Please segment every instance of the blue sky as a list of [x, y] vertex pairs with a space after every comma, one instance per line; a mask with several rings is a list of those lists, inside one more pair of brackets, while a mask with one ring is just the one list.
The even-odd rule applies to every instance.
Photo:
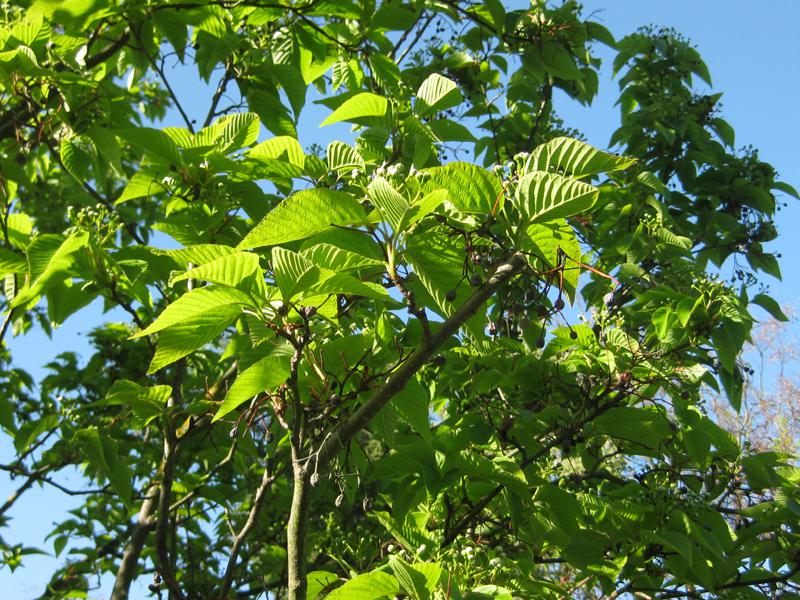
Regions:
[[[736, 146], [752, 145], [759, 149], [761, 158], [776, 167], [784, 181], [800, 188], [800, 115], [800, 38], [795, 31], [800, 18], [800, 3], [795, 0], [774, 0], [757, 6], [750, 0], [672, 0], [668, 2], [652, 0], [588, 0], [583, 2], [586, 14], [603, 23], [618, 38], [642, 25], [672, 26], [693, 42], [708, 65], [716, 92], [723, 92], [722, 115], [736, 129]], [[49, 490], [33, 489], [10, 511], [11, 527], [0, 532], [8, 543], [22, 542], [48, 550], [53, 548], [43, 539], [54, 523], [80, 501]], [[99, 318], [100, 305], [94, 304], [63, 326], [49, 339], [39, 331], [10, 342], [15, 364], [39, 375], [42, 365], [64, 350], [79, 350], [86, 347], [82, 333]], [[618, 85], [610, 79], [610, 69], [604, 64], [600, 95], [590, 109], [563, 105], [559, 111], [568, 124], [583, 131], [590, 142], [599, 147], [606, 147], [611, 134], [618, 124], [618, 113], [614, 105]], [[788, 206], [779, 213], [777, 223], [781, 236], [771, 247], [782, 254], [783, 282], [769, 281], [773, 296], [783, 304], [797, 304], [800, 294], [800, 266], [794, 259], [798, 247], [794, 229], [800, 227], [800, 201], [785, 197]], [[0, 569], [0, 589], [7, 600], [32, 598], [40, 595], [55, 563], [50, 557], [29, 557], [26, 567], [12, 574]], [[325, 145], [332, 137], [346, 135], [347, 127], [316, 129], [317, 116], [308, 115], [309, 127], [300, 130], [301, 142], [305, 145], [315, 142]], [[174, 86], [191, 111], [200, 114], [196, 98], [206, 96], [198, 93], [196, 77], [185, 77]], [[0, 475], [0, 495], [7, 495], [20, 484]], [[0, 437], [0, 460], [6, 461], [12, 453], [10, 440]], [[144, 588], [133, 589], [133, 598], [145, 597]], [[73, 472], [68, 478], [76, 485], [80, 477]], [[168, 124], [182, 125], [172, 114]], [[315, 109], [315, 115], [327, 115], [326, 109]], [[613, 55], [601, 47], [603, 58]], [[93, 597], [107, 597], [106, 589]], [[523, 6], [522, 2], [509, 2], [512, 7]]]

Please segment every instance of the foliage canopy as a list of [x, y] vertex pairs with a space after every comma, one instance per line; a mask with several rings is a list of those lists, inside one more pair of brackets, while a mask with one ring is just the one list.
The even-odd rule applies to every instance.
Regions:
[[[54, 528], [51, 538], [64, 563], [44, 593], [48, 598], [81, 596], [100, 573], [113, 576], [113, 598], [128, 598], [134, 579], [145, 577], [158, 598], [288, 597], [293, 599], [649, 597], [794, 597], [800, 586], [800, 473], [782, 453], [746, 451], [704, 412], [701, 385], [721, 390], [738, 409], [747, 372], [738, 355], [751, 333], [753, 303], [783, 319], [758, 277], [780, 275], [777, 260], [763, 246], [775, 237], [776, 193], [798, 194], [752, 151], [735, 152], [733, 129], [717, 112], [718, 95], [697, 95], [692, 84], [711, 79], [697, 51], [674, 31], [645, 29], [617, 41], [573, 2], [509, 10], [498, 0], [174, 1], [38, 0], [4, 5], [0, 41], [0, 276], [4, 277], [2, 336], [55, 326], [99, 298], [113, 318], [90, 331], [93, 355], [59, 354], [37, 386], [4, 349], [0, 358], [0, 425], [18, 454], [1, 468], [21, 483], [0, 511], [3, 526], [13, 525], [9, 511], [34, 484], [59, 487], [58, 472], [78, 464], [86, 476], [82, 507]], [[599, 85], [595, 44], [615, 47], [621, 121], [611, 141], [619, 155], [592, 148], [556, 116], [555, 100], [591, 103]], [[198, 122], [182, 99], [193, 93], [169, 83], [175, 61], [213, 88]], [[352, 133], [324, 147], [312, 145], [311, 125], [352, 124]], [[32, 550], [7, 529], [2, 544], [5, 566], [16, 568]], [[183, 118], [182, 128], [159, 125], [169, 107]], [[732, 282], [709, 274], [731, 269]]]

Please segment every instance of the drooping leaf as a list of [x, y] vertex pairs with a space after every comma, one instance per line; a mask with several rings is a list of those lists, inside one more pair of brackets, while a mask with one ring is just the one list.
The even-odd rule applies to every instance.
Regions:
[[25, 257], [4, 248], [0, 248], [0, 278], [11, 273], [22, 273], [26, 271], [28, 265]]
[[167, 189], [154, 176], [144, 171], [138, 171], [133, 175], [124, 189], [115, 202], [117, 205], [127, 201], [139, 198], [146, 197], [164, 192]]
[[581, 268], [578, 263], [581, 262], [581, 248], [572, 229], [563, 218], [545, 223], [533, 223], [527, 227], [526, 233], [532, 245], [529, 262], [534, 262], [538, 258], [543, 264], [531, 264], [535, 269], [542, 271], [551, 271], [560, 266], [560, 262], [564, 262], [561, 280], [564, 285], [564, 290], [572, 302], [574, 300]]
[[226, 152], [239, 149], [251, 145], [257, 140], [260, 128], [260, 121], [258, 115], [254, 113], [237, 113], [222, 116], [210, 126], [198, 132], [195, 136], [195, 142], [199, 145], [215, 145], [219, 151]]
[[125, 128], [116, 130], [115, 133], [121, 138], [142, 151], [151, 158], [163, 164], [175, 166], [182, 164], [180, 151], [174, 141], [164, 132], [158, 129], [146, 127], [139, 127], [137, 128]]
[[427, 581], [425, 576], [398, 557], [394, 556], [389, 559], [389, 564], [403, 591], [411, 598], [415, 600], [426, 600], [431, 597], [427, 587]]
[[347, 250], [341, 248], [329, 243], [320, 243], [302, 250], [301, 255], [307, 258], [316, 265], [322, 268], [335, 271], [348, 271], [373, 267], [382, 267], [384, 262]]
[[36, 298], [46, 291], [48, 286], [51, 282], [64, 280], [76, 266], [73, 260], [73, 255], [86, 247], [88, 240], [88, 233], [82, 232], [68, 237], [51, 234], [47, 234], [36, 237], [27, 250], [30, 280], [26, 286], [22, 288], [10, 304], [11, 308], [20, 306]]
[[307, 577], [307, 591], [306, 600], [316, 600], [320, 593], [321, 593], [339, 579], [337, 575], [333, 573], [325, 571], [311, 571]]
[[658, 449], [663, 440], [671, 433], [669, 424], [664, 416], [659, 411], [632, 407], [616, 407], [596, 418], [595, 423], [602, 432], [612, 437], [637, 443], [649, 448]]
[[196, 244], [177, 249], [164, 250], [158, 249], [152, 250], [155, 254], [168, 256], [185, 267], [191, 264], [196, 266], [208, 263], [237, 251], [233, 248], [219, 244]]
[[79, 430], [74, 435], [80, 442], [82, 453], [93, 470], [107, 478], [113, 490], [123, 501], [127, 505], [131, 504], [132, 478], [129, 468], [119, 455], [117, 442], [106, 435], [101, 434], [97, 428], [93, 427]]
[[165, 385], [143, 386], [125, 379], [116, 381], [108, 392], [105, 398], [94, 403], [95, 406], [122, 406], [130, 408], [138, 417], [144, 419], [145, 423], [164, 413], [167, 401], [172, 394], [172, 387]]

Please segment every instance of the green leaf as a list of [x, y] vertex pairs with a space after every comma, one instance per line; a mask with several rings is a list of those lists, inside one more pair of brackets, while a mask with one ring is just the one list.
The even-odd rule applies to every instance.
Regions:
[[97, 428], [87, 428], [76, 431], [75, 437], [80, 443], [81, 452], [93, 470], [107, 478], [113, 490], [123, 501], [126, 505], [131, 506], [132, 476], [127, 465], [119, 454], [117, 442], [106, 435], [101, 435]]
[[388, 107], [388, 102], [386, 98], [370, 92], [363, 92], [353, 96], [340, 105], [339, 107], [320, 124], [320, 127], [343, 121], [355, 122], [367, 117], [381, 117], [386, 114]]
[[625, 169], [634, 164], [637, 160], [603, 152], [581, 141], [566, 137], [557, 137], [537, 147], [531, 154], [525, 164], [523, 172], [528, 173], [536, 171], [555, 172], [576, 177], [583, 177], [594, 174], [611, 172]]
[[311, 571], [307, 577], [307, 589], [306, 600], [316, 600], [319, 595], [333, 583], [339, 579], [338, 576], [333, 573], [325, 571]]
[[231, 254], [237, 251], [234, 248], [218, 244], [196, 244], [177, 249], [166, 250], [156, 249], [152, 250], [154, 254], [168, 256], [185, 267], [191, 264], [196, 266], [211, 262], [217, 259]]
[[576, 263], [581, 261], [581, 248], [572, 228], [563, 218], [547, 223], [534, 223], [528, 226], [526, 232], [529, 239], [532, 244], [531, 253], [528, 257], [529, 262], [533, 263], [537, 258], [542, 260], [544, 264], [530, 265], [538, 270], [551, 270], [559, 266], [559, 250], [573, 261], [567, 260], [563, 273], [564, 290], [572, 303], [574, 300], [581, 268]]
[[360, 169], [363, 171], [366, 167], [364, 160], [358, 152], [352, 147], [340, 141], [333, 141], [328, 145], [326, 153], [328, 170], [337, 171], [348, 169]]
[[671, 429], [666, 419], [658, 411], [632, 407], [619, 407], [611, 409], [595, 419], [595, 425], [604, 433], [612, 437], [638, 443], [648, 448], [658, 449], [662, 441], [671, 434]]
[[404, 388], [393, 397], [392, 401], [392, 405], [406, 422], [418, 433], [423, 437], [427, 438], [431, 438], [431, 425], [429, 409], [429, 404], [430, 400], [428, 390], [420, 384], [415, 377], [408, 382]]
[[316, 188], [301, 191], [287, 198], [265, 216], [263, 220], [250, 231], [238, 246], [240, 248], [254, 248], [277, 245], [306, 238], [335, 226], [359, 225], [366, 221], [366, 213], [358, 201], [349, 194], [324, 188]]
[[145, 423], [164, 413], [167, 401], [172, 394], [172, 387], [167, 385], [143, 386], [129, 380], [124, 379], [115, 381], [105, 398], [94, 403], [93, 406], [123, 406], [131, 408], [134, 414], [145, 420]]
[[298, 137], [295, 122], [287, 108], [282, 103], [277, 90], [269, 91], [259, 88], [253, 88], [246, 93], [248, 107], [258, 114], [264, 126], [271, 132], [277, 136], [288, 136], [294, 138]]
[[734, 365], [733, 371], [729, 371], [725, 368], [719, 369], [717, 374], [732, 408], [738, 412], [741, 406], [744, 389], [744, 381], [742, 375], [739, 370], [738, 366]]
[[251, 287], [255, 276], [260, 275], [259, 258], [256, 254], [249, 252], [234, 252], [193, 268], [183, 273], [175, 274], [170, 278], [169, 285], [171, 286], [178, 282], [189, 279], [193, 279], [233, 287], [239, 287], [244, 286]]
[[60, 147], [61, 158], [65, 168], [76, 180], [82, 183], [88, 180], [93, 160], [93, 156], [96, 152], [92, 144], [81, 136], [72, 136], [62, 139]]
[[416, 94], [416, 98], [414, 104], [414, 109], [417, 115], [421, 117], [425, 117], [449, 108], [456, 106], [462, 102], [463, 96], [455, 83], [449, 79], [438, 74], [433, 73], [421, 84]]
[[150, 174], [145, 171], [138, 171], [133, 175], [114, 204], [120, 204], [129, 200], [146, 197], [164, 192], [166, 188]]
[[132, 339], [150, 335], [179, 324], [189, 324], [206, 315], [213, 315], [220, 318], [231, 319], [240, 314], [243, 306], [252, 306], [252, 301], [248, 295], [233, 288], [209, 286], [195, 289], [183, 295], [166, 307], [156, 320], [145, 329], [131, 336]]
[[342, 249], [332, 244], [326, 243], [321, 243], [302, 250], [300, 254], [321, 268], [336, 271], [346, 271], [357, 270], [372, 267], [383, 267], [383, 261], [370, 258], [357, 253]]
[[469, 142], [474, 143], [478, 140], [469, 129], [460, 123], [447, 119], [436, 119], [427, 123], [428, 129], [435, 137], [438, 142], [445, 142], [449, 141], [462, 142]]
[[643, 171], [637, 175], [637, 181], [654, 191], [665, 195], [669, 192], [668, 188], [664, 184], [655, 174], [649, 171]]
[[3, 277], [8, 274], [17, 273], [23, 273], [27, 271], [28, 264], [24, 256], [22, 256], [5, 248], [0, 248], [0, 277]]
[[425, 576], [396, 556], [392, 556], [389, 560], [389, 565], [398, 581], [403, 591], [411, 598], [415, 600], [427, 600], [431, 597], [427, 586], [427, 581]]
[[175, 166], [179, 166], [182, 162], [180, 152], [178, 147], [168, 134], [158, 129], [143, 127], [136, 128], [119, 129], [115, 131], [117, 136], [143, 151], [149, 158], [154, 159], [163, 164]]
[[221, 152], [236, 150], [253, 144], [257, 140], [260, 129], [260, 121], [257, 114], [248, 112], [225, 115], [219, 118], [215, 123], [195, 134], [195, 143], [200, 146], [213, 145]]
[[439, 187], [448, 191], [448, 200], [461, 212], [488, 214], [492, 211], [502, 194], [502, 188], [498, 177], [490, 172], [470, 163], [460, 162], [454, 162], [441, 167], [434, 167], [426, 170], [430, 175], [429, 191]]
[[362, 296], [381, 300], [385, 300], [389, 298], [387, 290], [383, 286], [368, 282], [363, 282], [356, 278], [347, 274], [324, 270], [320, 270], [319, 280], [310, 285], [305, 296], [324, 294], [330, 295], [343, 294]]
[[750, 302], [760, 306], [770, 314], [774, 318], [779, 321], [785, 322], [789, 321], [789, 319], [782, 310], [779, 304], [771, 297], [762, 293], [758, 293]]
[[583, 182], [557, 174], [537, 171], [522, 177], [517, 187], [516, 198], [519, 209], [526, 219], [532, 223], [553, 221], [557, 219], [564, 218], [583, 213], [594, 205], [599, 195], [597, 188]]
[[86, 247], [88, 242], [88, 233], [81, 233], [67, 237], [51, 234], [38, 235], [27, 249], [30, 282], [21, 289], [10, 305], [11, 308], [24, 305], [44, 293], [52, 282], [64, 281], [75, 267], [74, 254]]
[[320, 270], [311, 261], [297, 253], [280, 247], [275, 247], [272, 251], [272, 258], [275, 281], [279, 288], [284, 302], [288, 302], [298, 292], [306, 289], [319, 280], [320, 276]]
[[737, 344], [733, 337], [730, 334], [727, 328], [723, 325], [716, 328], [711, 332], [711, 337], [719, 360], [724, 369], [731, 374], [734, 370], [736, 359], [741, 348], [741, 344]]
[[301, 168], [304, 166], [306, 157], [302, 147], [295, 137], [289, 136], [278, 136], [260, 143], [245, 153], [248, 158], [256, 158], [275, 159], [284, 161]]
[[326, 596], [326, 600], [378, 600], [397, 594], [400, 590], [397, 580], [392, 576], [384, 572], [378, 571], [374, 571], [358, 575], [348, 581], [342, 586], [334, 590]]
[[290, 357], [283, 355], [265, 357], [255, 363], [238, 375], [228, 392], [224, 401], [213, 418], [213, 422], [218, 420], [239, 406], [244, 402], [258, 394], [271, 391], [286, 381], [290, 373]]
[[391, 225], [396, 235], [399, 226], [409, 208], [409, 204], [406, 200], [387, 180], [382, 177], [378, 176], [368, 185], [368, 191], [370, 198], [378, 209], [385, 221]]
[[654, 326], [656, 335], [659, 340], [665, 341], [668, 337], [672, 328], [677, 325], [677, 314], [669, 307], [663, 306], [665, 307], [660, 307], [654, 311], [651, 317], [651, 321]]
[[666, 547], [675, 551], [689, 563], [692, 563], [692, 543], [688, 537], [678, 532], [666, 530], [655, 534], [655, 539]]
[[773, 184], [773, 188], [781, 191], [797, 199], [800, 199], [800, 194], [794, 187], [787, 183], [779, 181], [775, 181]]
[[163, 330], [159, 335], [156, 350], [146, 374], [152, 374], [164, 367], [188, 355], [216, 339], [241, 313], [237, 306], [235, 312], [229, 306], [215, 310], [204, 312], [194, 316], [191, 323], [173, 325]]

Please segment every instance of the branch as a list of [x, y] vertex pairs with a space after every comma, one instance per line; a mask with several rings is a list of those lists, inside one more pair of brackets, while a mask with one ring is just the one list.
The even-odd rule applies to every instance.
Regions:
[[[424, 34], [424, 33], [433, 21], [437, 15], [435, 12], [430, 14], [424, 23], [418, 30], [414, 38], [402, 52], [395, 63], [399, 65], [408, 54], [416, 45], [420, 40]], [[403, 41], [405, 37], [410, 31], [410, 29], [404, 33], [403, 38], [400, 39], [390, 55], [393, 59], [394, 54]]]
[[202, 126], [202, 128], [208, 127], [216, 114], [216, 109], [223, 94], [224, 94], [232, 75], [233, 69], [233, 61], [229, 61], [227, 65], [224, 73], [212, 98], [210, 106], [206, 117]]
[[145, 543], [148, 534], [154, 525], [153, 516], [157, 503], [159, 483], [154, 482], [149, 487], [144, 501], [141, 506], [131, 538], [124, 552], [123, 558], [118, 568], [110, 600], [128, 600], [130, 586], [136, 575], [138, 560]]
[[184, 598], [174, 575], [167, 545], [167, 528], [170, 512], [170, 503], [177, 446], [169, 416], [165, 424], [161, 483], [159, 492], [158, 511], [158, 517], [156, 521], [156, 554], [159, 565], [159, 573], [174, 596], [180, 600]]
[[[36, 113], [33, 106], [19, 106], [4, 113], [0, 118], [0, 141], [11, 138], [15, 138], [17, 125], [25, 122], [32, 118]], [[126, 29], [119, 38], [107, 46], [97, 54], [86, 58], [85, 63], [85, 67], [90, 70], [96, 67], [110, 58], [115, 54], [128, 42], [130, 35], [130, 31]], [[56, 65], [55, 69], [60, 72], [68, 69], [63, 65]]]
[[164, 72], [162, 67], [159, 67], [155, 59], [148, 53], [137, 31], [136, 38], [139, 43], [141, 51], [147, 59], [154, 71], [158, 74], [175, 106], [185, 123], [188, 129], [191, 133], [195, 133], [192, 121], [191, 121], [177, 97]]
[[0, 509], [0, 517], [2, 517], [7, 510], [10, 509], [23, 493], [33, 485], [33, 483], [40, 479], [42, 475], [48, 471], [51, 467], [46, 465], [29, 474], [27, 480], [16, 490], [12, 493]]
[[216, 597], [222, 598], [226, 598], [233, 582], [238, 555], [245, 540], [255, 525], [256, 520], [265, 500], [267, 490], [276, 479], [276, 475], [270, 475], [269, 470], [265, 467], [261, 482], [256, 492], [247, 520], [242, 528], [235, 537], [229, 556], [220, 592]]
[[[610, 401], [596, 409], [592, 414], [586, 416], [577, 424], [566, 428], [548, 443], [544, 444], [540, 450], [520, 462], [520, 470], [524, 468], [549, 453], [551, 449], [561, 444], [572, 436], [574, 431], [607, 411], [611, 408], [618, 405], [621, 400], [628, 397], [627, 393], [621, 392]], [[499, 485], [486, 495], [462, 517], [450, 531], [445, 533], [441, 546], [446, 547], [454, 541], [460, 532], [467, 528], [503, 489], [504, 485]]]
[[363, 404], [345, 421], [334, 429], [323, 441], [314, 455], [316, 470], [327, 465], [340, 449], [345, 448], [351, 439], [392, 399], [447, 340], [458, 331], [463, 324], [478, 311], [489, 298], [503, 285], [523, 269], [526, 263], [524, 256], [520, 253], [515, 253], [506, 261], [500, 264], [491, 277], [481, 286], [442, 324], [441, 328], [411, 354], [406, 362]]

